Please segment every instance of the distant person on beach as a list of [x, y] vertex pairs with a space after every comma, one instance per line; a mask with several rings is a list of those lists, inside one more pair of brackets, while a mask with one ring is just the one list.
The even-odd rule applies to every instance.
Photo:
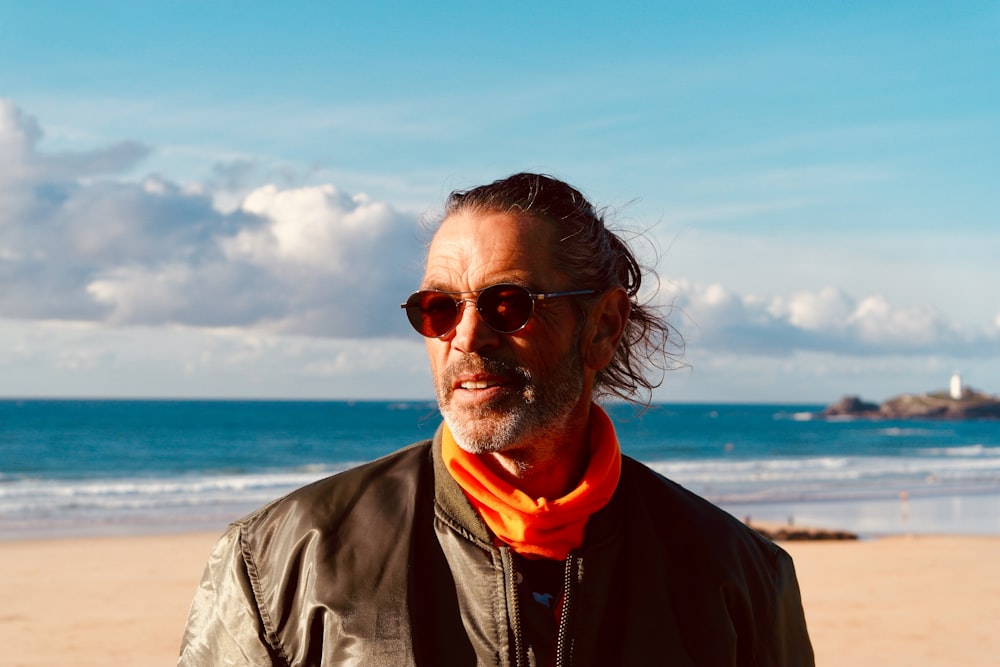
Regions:
[[656, 311], [638, 301], [642, 272], [629, 245], [606, 228], [602, 214], [568, 184], [543, 175], [521, 174], [452, 195], [428, 250], [422, 286], [402, 304], [411, 325], [425, 338], [443, 423], [433, 438], [295, 491], [233, 524], [214, 548], [192, 605], [180, 655], [180, 665], [534, 665], [813, 665], [813, 656], [791, 557], [733, 517], [621, 453], [613, 424], [594, 398], [614, 396], [634, 400], [660, 383], [650, 373], [665, 367], [668, 324]]

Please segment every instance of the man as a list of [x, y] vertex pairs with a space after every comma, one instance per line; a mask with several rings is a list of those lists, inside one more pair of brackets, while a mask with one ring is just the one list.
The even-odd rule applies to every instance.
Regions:
[[813, 665], [813, 658], [791, 560], [783, 551], [720, 510], [621, 454], [612, 424], [592, 398], [612, 394], [629, 398], [656, 385], [645, 374], [664, 354], [668, 325], [637, 299], [642, 275], [634, 256], [577, 190], [545, 175], [521, 174], [452, 196], [429, 248], [422, 286], [403, 306], [413, 327], [425, 337], [443, 423], [433, 439], [296, 491], [234, 524], [216, 546], [193, 604], [179, 662], [183, 665], [755, 665]]

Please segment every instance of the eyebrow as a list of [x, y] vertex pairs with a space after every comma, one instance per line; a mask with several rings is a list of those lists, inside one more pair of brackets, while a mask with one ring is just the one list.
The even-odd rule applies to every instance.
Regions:
[[533, 293], [540, 291], [536, 289], [537, 285], [523, 278], [523, 276], [510, 276], [502, 277], [494, 277], [488, 282], [475, 289], [467, 290], [459, 290], [455, 289], [447, 282], [435, 279], [426, 279], [420, 283], [420, 290], [431, 290], [445, 292], [457, 292], [461, 293], [478, 292], [491, 286], [499, 284], [513, 284], [524, 288]]

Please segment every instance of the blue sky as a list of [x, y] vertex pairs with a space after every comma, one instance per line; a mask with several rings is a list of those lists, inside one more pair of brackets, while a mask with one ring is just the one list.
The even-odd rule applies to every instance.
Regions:
[[203, 396], [315, 398], [415, 398], [432, 396], [421, 340], [407, 331], [397, 305], [419, 280], [421, 243], [446, 193], [526, 169], [563, 177], [610, 210], [618, 226], [646, 234], [641, 248], [660, 276], [659, 300], [685, 336], [688, 368], [668, 374], [657, 400], [830, 402], [850, 392], [875, 400], [904, 392], [943, 388], [956, 369], [975, 387], [1000, 394], [1000, 201], [994, 184], [1000, 171], [1000, 8], [994, 3], [507, 3], [500, 7], [408, 3], [0, 2], [0, 396]]

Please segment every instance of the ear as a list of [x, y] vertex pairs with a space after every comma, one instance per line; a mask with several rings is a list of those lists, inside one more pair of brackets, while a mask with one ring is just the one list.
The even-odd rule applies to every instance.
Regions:
[[584, 363], [595, 372], [605, 368], [611, 361], [617, 349], [629, 317], [631, 305], [628, 295], [622, 287], [616, 287], [603, 292], [600, 300], [590, 311], [581, 342]]

